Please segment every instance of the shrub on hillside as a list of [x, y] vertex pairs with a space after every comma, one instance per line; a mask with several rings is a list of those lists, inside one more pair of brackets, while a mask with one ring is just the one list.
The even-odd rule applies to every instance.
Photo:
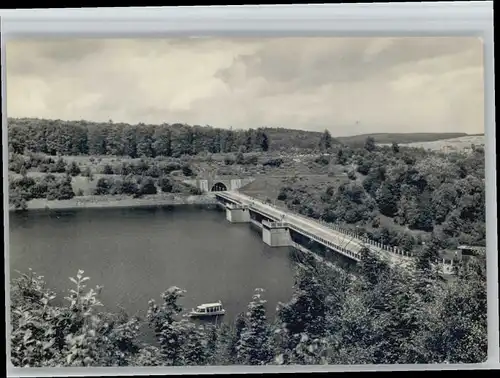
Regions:
[[330, 159], [329, 157], [325, 155], [322, 155], [318, 157], [313, 161], [317, 164], [322, 165], [329, 165], [330, 163]]
[[193, 172], [190, 166], [189, 165], [185, 165], [182, 167], [182, 171], [183, 175], [188, 177], [193, 176]]
[[97, 182], [94, 192], [95, 195], [106, 195], [110, 194], [113, 184], [113, 180], [112, 180], [108, 178], [102, 177]]
[[167, 193], [171, 193], [173, 189], [173, 185], [171, 181], [168, 177], [164, 176], [159, 179], [158, 184], [162, 192]]
[[199, 188], [195, 187], [190, 187], [189, 191], [191, 195], [201, 195], [203, 193]]
[[67, 168], [67, 173], [72, 176], [76, 176], [80, 174], [81, 172], [81, 170], [77, 164], [73, 161]]
[[278, 167], [280, 167], [283, 163], [283, 159], [279, 158], [275, 158], [277, 159], [272, 159], [266, 160], [263, 164], [263, 166]]
[[56, 181], [48, 185], [47, 194], [47, 200], [67, 200], [73, 198], [75, 195], [71, 183], [71, 177], [67, 176]]
[[143, 178], [139, 186], [139, 193], [142, 195], [148, 195], [157, 194], [157, 188], [154, 181], [151, 177], [147, 177]]
[[111, 165], [109, 164], [105, 164], [102, 168], [102, 174], [110, 175], [114, 174], [114, 171]]

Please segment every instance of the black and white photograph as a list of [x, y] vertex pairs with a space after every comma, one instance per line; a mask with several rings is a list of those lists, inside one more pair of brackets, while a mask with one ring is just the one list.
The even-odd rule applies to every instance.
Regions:
[[74, 37], [12, 38], [4, 45], [6, 93], [8, 168], [8, 256], [10, 311], [10, 361], [14, 367], [142, 367], [415, 364], [469, 364], [486, 362], [488, 349], [486, 272], [485, 117], [483, 41], [475, 37], [199, 37], [88, 38]]

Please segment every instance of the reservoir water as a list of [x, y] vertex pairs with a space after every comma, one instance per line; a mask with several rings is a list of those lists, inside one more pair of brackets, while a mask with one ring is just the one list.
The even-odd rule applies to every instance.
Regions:
[[16, 270], [24, 272], [31, 268], [38, 274], [44, 276], [48, 287], [54, 289], [60, 298], [73, 286], [68, 277], [75, 276], [80, 268], [89, 276], [88, 287], [104, 286], [100, 298], [107, 310], [116, 311], [120, 305], [131, 315], [145, 316], [149, 299], [160, 301], [160, 294], [169, 287], [175, 285], [187, 291], [182, 303], [187, 310], [201, 303], [222, 300], [227, 312], [224, 321], [232, 321], [238, 313], [245, 311], [255, 288], [264, 288], [269, 315], [273, 316], [278, 302], [290, 300], [293, 283], [293, 264], [289, 257], [287, 248], [270, 248], [262, 242], [260, 234], [247, 224], [229, 224], [223, 212], [191, 206], [168, 208], [93, 209], [58, 211], [31, 211], [24, 213], [10, 213], [10, 264], [11, 278], [17, 275]]

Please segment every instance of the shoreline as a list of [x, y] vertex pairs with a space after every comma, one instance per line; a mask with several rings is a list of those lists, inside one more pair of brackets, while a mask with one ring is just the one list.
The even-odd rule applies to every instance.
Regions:
[[139, 198], [134, 198], [129, 196], [119, 195], [87, 196], [81, 196], [66, 200], [57, 200], [35, 199], [28, 202], [25, 210], [16, 209], [12, 206], [9, 206], [9, 212], [19, 212], [37, 210], [60, 210], [98, 208], [121, 208], [144, 207], [167, 206], [190, 205], [217, 205], [217, 201], [214, 195], [210, 193], [199, 195], [159, 194], [153, 195], [149, 195]]

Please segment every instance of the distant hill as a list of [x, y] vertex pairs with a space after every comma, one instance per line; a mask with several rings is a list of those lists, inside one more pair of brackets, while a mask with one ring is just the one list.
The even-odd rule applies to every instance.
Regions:
[[456, 138], [452, 138], [435, 141], [421, 142], [416, 142], [405, 144], [399, 144], [402, 146], [414, 147], [419, 148], [423, 148], [429, 150], [448, 152], [461, 151], [468, 150], [473, 145], [480, 147], [484, 147], [485, 141], [484, 135], [479, 135], [469, 135], [461, 137]]
[[[322, 132], [299, 130], [295, 129], [277, 128], [265, 128], [263, 129], [270, 139], [270, 149], [273, 150], [285, 151], [291, 149], [314, 149], [318, 147]], [[339, 144], [340, 142], [334, 138], [331, 142]]]
[[364, 143], [367, 137], [374, 137], [376, 144], [389, 144], [393, 143], [404, 144], [412, 143], [431, 142], [440, 140], [456, 138], [468, 136], [466, 133], [373, 133], [369, 134], [363, 134], [354, 136], [342, 137], [336, 138], [343, 143], [350, 144], [357, 143]]
[[[352, 146], [363, 145], [368, 137], [374, 137], [376, 144], [390, 144], [394, 142], [400, 144], [431, 142], [469, 136], [467, 133], [370, 133], [344, 137], [336, 137], [332, 133], [333, 139], [333, 143], [350, 145]], [[271, 149], [276, 150], [285, 150], [290, 148], [307, 149], [313, 149], [317, 147], [322, 134], [322, 132], [300, 130], [281, 128], [263, 128], [271, 140]]]

